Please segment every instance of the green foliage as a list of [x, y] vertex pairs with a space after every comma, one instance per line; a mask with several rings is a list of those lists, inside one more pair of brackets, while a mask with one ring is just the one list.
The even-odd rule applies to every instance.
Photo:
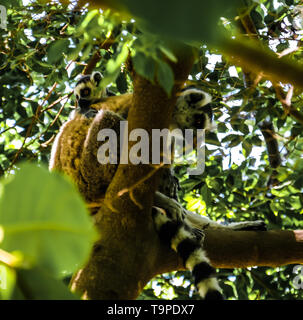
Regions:
[[109, 2], [100, 0], [100, 4], [109, 3], [109, 5], [114, 6], [122, 11], [126, 8], [131, 17], [136, 19], [140, 28], [145, 31], [188, 42], [189, 41], [204, 41], [214, 43], [220, 41], [219, 34], [223, 33], [218, 26], [218, 21], [221, 16], [226, 16], [226, 14], [233, 15], [236, 9], [243, 4], [238, 0], [233, 0], [228, 2], [228, 7], [225, 0], [219, 0], [208, 2], [197, 0], [191, 0], [185, 3], [180, 0], [167, 0], [165, 1], [157, 0], [150, 2], [146, 2], [138, 0], [112, 0]]
[[171, 68], [167, 62], [163, 60], [163, 58], [167, 59], [176, 63], [177, 59], [174, 54], [165, 42], [158, 37], [151, 34], [140, 34], [134, 42], [132, 48], [132, 59], [135, 70], [142, 76], [154, 83], [156, 81], [162, 86], [169, 96], [172, 89], [174, 82], [174, 76], [173, 72]]
[[64, 283], [60, 280], [52, 277], [47, 273], [45, 271], [38, 268], [32, 268], [30, 269], [19, 269], [17, 272], [18, 281], [13, 294], [11, 298], [18, 300], [28, 299], [35, 300], [74, 300], [78, 299], [75, 295], [70, 292]]
[[7, 300], [11, 298], [13, 294], [15, 286], [16, 278], [16, 274], [15, 270], [4, 264], [0, 264], [0, 299], [3, 300]]
[[[26, 164], [11, 178], [4, 181], [0, 205], [0, 226], [4, 235], [1, 244], [1, 250], [8, 252], [15, 252], [22, 257], [18, 264], [21, 268], [17, 272], [18, 281], [31, 288], [31, 292], [22, 292], [32, 298], [65, 298], [71, 297], [63, 283], [55, 279], [74, 272], [87, 260], [93, 243], [96, 238], [96, 234], [84, 204], [73, 185], [64, 178], [55, 173], [51, 174], [45, 169]], [[1, 251], [0, 250], [0, 264], [5, 262], [4, 255], [1, 260]], [[22, 266], [26, 268], [30, 270], [22, 270]], [[58, 286], [57, 297], [55, 292]], [[8, 267], [14, 267], [8, 263]]]
[[[299, 229], [303, 227], [302, 193], [303, 189], [302, 160], [303, 145], [302, 122], [287, 114], [271, 82], [264, 77], [251, 88], [244, 70], [207, 45], [221, 42], [217, 25], [233, 34], [239, 33], [239, 20], [235, 21], [237, 1], [228, 1], [229, 16], [225, 16], [226, 1], [191, 1], [186, 3], [179, 1], [144, 2], [131, 0], [123, 1], [134, 20], [112, 10], [88, 10], [86, 6], [77, 9], [73, 6], [50, 2], [44, 4], [33, 1], [25, 7], [21, 1], [1, 1], [8, 8], [8, 30], [0, 29], [0, 175], [15, 177], [11, 182], [5, 182], [1, 195], [0, 222], [4, 231], [4, 239], [0, 246], [11, 258], [12, 264], [4, 263], [3, 254], [0, 250], [0, 295], [2, 299], [14, 298], [67, 299], [74, 298], [58, 276], [65, 272], [69, 275], [84, 263], [89, 253], [94, 234], [82, 203], [68, 182], [56, 175], [50, 175], [43, 169], [25, 167], [21, 171], [17, 163], [22, 160], [42, 165], [48, 163], [51, 144], [61, 125], [67, 118], [74, 105], [71, 93], [76, 77], [98, 52], [101, 58], [94, 67], [105, 75], [102, 84], [118, 95], [132, 90], [132, 84], [126, 68], [126, 60], [130, 56], [136, 72], [153, 82], [158, 81], [169, 95], [174, 81], [169, 62], [177, 61], [167, 36], [194, 44], [198, 50], [197, 59], [188, 81], [211, 93], [213, 97], [212, 106], [217, 129], [207, 134], [205, 172], [199, 176], [187, 176], [187, 168], [191, 165], [187, 158], [177, 161], [175, 170], [181, 182], [180, 197], [187, 208], [224, 223], [234, 221], [264, 219], [270, 229]], [[293, 287], [292, 265], [278, 268], [264, 267], [219, 271], [221, 285], [227, 299], [303, 299], [302, 292]], [[264, 0], [259, 3], [245, 0], [245, 7], [257, 31], [256, 37], [262, 46], [280, 54], [302, 42], [302, 30], [298, 28], [300, 18], [294, 13], [299, 1], [278, 1]], [[178, 272], [157, 277], [150, 282], [140, 299], [197, 299], [189, 272]], [[275, 171], [270, 167], [268, 155], [259, 126], [265, 119], [273, 122], [283, 163]], [[291, 107], [302, 113], [302, 91], [295, 87]], [[302, 48], [287, 54], [296, 65], [302, 64]], [[282, 88], [286, 94], [291, 86], [283, 84]], [[104, 45], [109, 41], [113, 44], [109, 48]], [[118, 6], [120, 1], [110, 2]]]

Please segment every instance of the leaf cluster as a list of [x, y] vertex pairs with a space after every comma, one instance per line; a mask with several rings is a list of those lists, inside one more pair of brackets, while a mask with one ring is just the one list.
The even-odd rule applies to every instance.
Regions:
[[[180, 198], [188, 209], [224, 223], [245, 220], [264, 219], [270, 229], [302, 229], [303, 180], [302, 169], [303, 134], [301, 122], [291, 116], [278, 95], [274, 84], [261, 75], [246, 71], [213, 46], [226, 36], [225, 30], [234, 35], [244, 31], [239, 31], [239, 14], [235, 9], [238, 1], [229, 1], [231, 15], [225, 13], [226, 2], [218, 1], [211, 4], [196, 0], [186, 6], [180, 1], [156, 1], [148, 11], [143, 1], [126, 1], [129, 16], [123, 15], [123, 11], [89, 9], [76, 3], [65, 4], [60, 2], [43, 3], [32, 1], [25, 7], [19, 0], [1, 2], [6, 6], [8, 14], [8, 30], [0, 29], [0, 174], [16, 176], [11, 184], [7, 184], [1, 197], [0, 224], [5, 232], [1, 248], [15, 260], [24, 262], [19, 266], [0, 263], [0, 277], [6, 280], [7, 290], [0, 290], [2, 298], [16, 297], [25, 298], [66, 298], [70, 296], [58, 283], [58, 274], [74, 272], [76, 261], [83, 262], [89, 251], [88, 247], [83, 248], [88, 236], [78, 237], [78, 226], [86, 219], [83, 207], [68, 184], [37, 169], [26, 168], [19, 172], [19, 160], [40, 164], [49, 162], [50, 148], [56, 134], [74, 107], [72, 90], [77, 78], [97, 53], [99, 57], [94, 68], [105, 75], [102, 84], [118, 95], [132, 91], [131, 78], [128, 71], [128, 59], [131, 58], [135, 71], [151, 81], [157, 81], [169, 95], [175, 78], [169, 64], [176, 61], [169, 37], [194, 45], [197, 50], [197, 60], [187, 82], [211, 93], [213, 100], [211, 104], [217, 129], [206, 135], [206, 149], [205, 172], [199, 176], [188, 176], [189, 157], [176, 162], [175, 171], [181, 182]], [[279, 1], [263, 0], [259, 2], [246, 0], [244, 4], [245, 12], [253, 23], [255, 31], [253, 35], [261, 46], [268, 48], [277, 55], [288, 55], [295, 64], [302, 64], [302, 20], [296, 12], [299, 1], [291, 0]], [[225, 296], [230, 299], [302, 299], [302, 293], [293, 287], [292, 265], [273, 269], [264, 267], [245, 270], [220, 270], [220, 277]], [[178, 272], [155, 278], [141, 295], [142, 299], [159, 298], [196, 299], [189, 273]], [[263, 121], [270, 121], [273, 125], [282, 162], [278, 168], [271, 168], [265, 141], [259, 127]], [[290, 106], [299, 113], [303, 112], [301, 89], [294, 87]], [[46, 282], [49, 295], [42, 296], [44, 289], [38, 286]], [[281, 84], [285, 96], [291, 88], [290, 84]], [[14, 250], [19, 250], [23, 256], [15, 256]], [[119, 7], [119, 0], [111, 3]], [[36, 228], [43, 225], [44, 232]], [[51, 230], [54, 224], [59, 230]], [[71, 233], [77, 234], [78, 242]], [[68, 225], [72, 232], [65, 230]], [[72, 200], [80, 212], [72, 205]]]

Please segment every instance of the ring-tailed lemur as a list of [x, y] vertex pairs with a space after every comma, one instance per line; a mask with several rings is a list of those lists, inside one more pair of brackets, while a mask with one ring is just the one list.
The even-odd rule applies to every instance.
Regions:
[[[201, 216], [185, 210], [177, 200], [178, 180], [172, 173], [170, 169], [164, 171], [163, 182], [160, 183], [159, 190], [155, 193], [154, 204], [152, 212], [155, 227], [159, 235], [161, 241], [169, 246], [180, 255], [184, 262], [185, 267], [192, 272], [195, 280], [195, 284], [202, 298], [207, 299], [222, 299], [222, 295], [215, 274], [215, 269], [211, 266], [203, 247], [203, 240], [204, 236], [203, 231], [206, 228], [228, 228], [234, 230], [264, 230], [264, 222], [260, 221], [236, 223], [228, 226], [224, 226]], [[186, 87], [179, 95], [173, 115], [172, 127], [177, 127], [181, 129], [212, 129], [212, 111], [209, 105], [211, 101], [211, 96], [207, 93], [199, 89], [191, 87]], [[92, 105], [100, 101], [109, 95], [105, 89], [100, 89], [99, 86], [102, 76], [99, 72], [95, 72], [91, 75], [82, 77], [77, 83], [74, 91], [78, 104], [78, 112], [87, 118], [93, 118], [98, 111]]]
[[[183, 89], [179, 95], [173, 114], [171, 128], [175, 127], [183, 130], [188, 128], [195, 129], [193, 128], [199, 129], [212, 130], [214, 126], [212, 122], [212, 110], [209, 104], [212, 100], [211, 95], [193, 86], [188, 86]], [[80, 78], [76, 84], [74, 91], [78, 106], [77, 111], [81, 114], [88, 118], [94, 117], [98, 111], [90, 106], [102, 101], [107, 97], [115, 95], [107, 88], [100, 88], [100, 84], [102, 79], [102, 74], [97, 71], [89, 75], [85, 75]]]
[[74, 94], [76, 98], [78, 106], [76, 111], [88, 118], [93, 118], [98, 111], [90, 106], [90, 105], [103, 101], [103, 99], [114, 94], [106, 88], [100, 88], [100, 84], [102, 79], [102, 74], [97, 71], [89, 75], [85, 75], [80, 78], [76, 84], [74, 90]]
[[172, 125], [183, 130], [186, 129], [200, 129], [211, 130], [215, 127], [212, 122], [213, 113], [211, 108], [210, 103], [212, 99], [211, 95], [194, 86], [186, 86], [181, 92], [178, 97], [176, 105], [173, 112], [173, 121]]

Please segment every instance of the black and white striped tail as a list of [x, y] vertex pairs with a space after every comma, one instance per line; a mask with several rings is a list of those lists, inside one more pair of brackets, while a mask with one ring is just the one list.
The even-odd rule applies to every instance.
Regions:
[[169, 246], [180, 255], [183, 260], [185, 267], [192, 272], [195, 281], [195, 285], [201, 297], [206, 300], [222, 300], [223, 298], [218, 282], [215, 276], [215, 270], [211, 265], [202, 247], [203, 238], [204, 236], [202, 232], [189, 226], [185, 221], [175, 221], [167, 217], [159, 208], [153, 207], [152, 212], [155, 226], [161, 241]]

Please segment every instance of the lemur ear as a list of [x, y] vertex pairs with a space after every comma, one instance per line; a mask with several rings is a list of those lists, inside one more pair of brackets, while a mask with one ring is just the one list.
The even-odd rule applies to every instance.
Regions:
[[93, 72], [91, 76], [91, 81], [95, 82], [97, 85], [98, 85], [102, 78], [102, 74], [100, 72], [96, 71], [97, 72]]

